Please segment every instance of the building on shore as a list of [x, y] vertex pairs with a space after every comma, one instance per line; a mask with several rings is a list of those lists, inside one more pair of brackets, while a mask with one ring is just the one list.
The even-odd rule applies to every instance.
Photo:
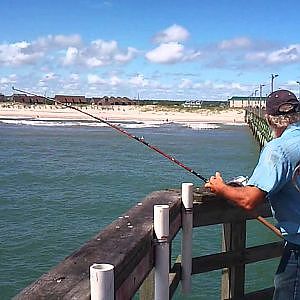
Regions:
[[249, 107], [264, 108], [266, 105], [266, 97], [248, 97], [236, 96], [232, 96], [232, 97], [228, 99], [230, 109], [231, 108], [242, 108]]
[[59, 95], [55, 95], [54, 100], [58, 105], [59, 103], [66, 104], [88, 104], [88, 102], [85, 96], [77, 96]]
[[101, 105], [99, 106], [106, 105], [136, 105], [138, 101], [134, 101], [126, 97], [111, 97], [105, 96], [103, 97], [92, 97], [90, 103], [93, 105]]
[[10, 102], [30, 105], [35, 104], [53, 104], [54, 101], [56, 104], [73, 105], [96, 105], [100, 106], [111, 105], [136, 105], [137, 101], [132, 100], [126, 97], [115, 97], [111, 96], [97, 97], [88, 98], [84, 96], [72, 95], [57, 95], [50, 101], [48, 97], [46, 98], [42, 96], [31, 96], [24, 94], [14, 94], [10, 96], [6, 96], [0, 93], [0, 102], [4, 102], [8, 101]]
[[46, 103], [46, 99], [44, 97], [40, 96], [29, 96], [25, 94], [14, 94], [10, 97], [8, 97], [10, 101], [12, 101], [16, 103], [29, 104], [44, 104]]

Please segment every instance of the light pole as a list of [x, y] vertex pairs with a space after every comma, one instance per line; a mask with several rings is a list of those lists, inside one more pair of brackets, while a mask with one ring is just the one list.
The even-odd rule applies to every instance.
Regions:
[[254, 91], [255, 103], [256, 106], [257, 102], [256, 94], [258, 91], [259, 90], [256, 90]]
[[265, 87], [265, 84], [260, 84], [259, 86], [260, 96], [259, 111], [259, 116], [261, 116], [261, 109], [262, 95], [262, 89], [264, 85]]
[[271, 74], [271, 92], [273, 92], [274, 88], [274, 79], [280, 75], [277, 74]]
[[300, 81], [296, 81], [296, 82], [299, 86], [299, 93], [298, 98], [300, 101]]

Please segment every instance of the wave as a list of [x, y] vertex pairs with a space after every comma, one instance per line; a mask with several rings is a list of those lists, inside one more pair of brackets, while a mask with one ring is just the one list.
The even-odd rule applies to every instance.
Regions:
[[196, 122], [182, 122], [184, 123], [180, 123], [184, 126], [192, 129], [193, 130], [206, 130], [217, 129], [221, 127], [221, 125], [216, 124], [212, 123]]
[[[222, 124], [199, 122], [191, 122], [181, 121], [175, 122], [169, 121], [137, 121], [139, 120], [131, 121], [123, 121], [109, 120], [108, 122], [114, 125], [127, 129], [153, 128], [157, 128], [163, 126], [181, 126], [189, 128], [193, 130], [212, 130], [217, 129], [224, 125], [239, 126], [245, 126], [245, 123], [230, 123]], [[55, 127], [94, 127], [106, 127], [110, 126], [102, 122], [98, 122], [91, 120], [77, 120], [71, 119], [67, 120], [55, 119], [34, 119], [30, 118], [26, 119], [9, 119], [1, 118], [0, 123], [11, 125], [22, 126], [32, 126]]]
[[[56, 127], [67, 127], [65, 126], [72, 127], [82, 126], [93, 127], [106, 127], [110, 125], [101, 122], [90, 121], [84, 120], [86, 121], [80, 120], [58, 120], [50, 119], [52, 120], [43, 119], [45, 120], [31, 119], [0, 119], [0, 123], [19, 126], [33, 126]], [[135, 121], [108, 121], [112, 124], [124, 128], [131, 129], [146, 128], [159, 127], [166, 122], [152, 121], [147, 121], [143, 122]]]

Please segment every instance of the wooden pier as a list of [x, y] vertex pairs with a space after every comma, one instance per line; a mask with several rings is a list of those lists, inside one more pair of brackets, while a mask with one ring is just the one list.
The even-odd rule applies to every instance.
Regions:
[[272, 139], [272, 134], [270, 129], [264, 117], [265, 113], [265, 111], [261, 109], [253, 108], [249, 107], [245, 109], [245, 121], [249, 126], [255, 138], [258, 142], [261, 148], [269, 141]]
[[[105, 263], [114, 265], [114, 289], [115, 299], [130, 299], [138, 293], [140, 299], [145, 300], [153, 299], [153, 276], [151, 271], [155, 268], [155, 237], [153, 229], [153, 206], [159, 204], [169, 204], [169, 215], [170, 231], [169, 236], [170, 248], [172, 252], [172, 240], [182, 228], [182, 222], [184, 211], [181, 200], [181, 190], [166, 190], [152, 193], [111, 224], [80, 248], [56, 266], [18, 294], [14, 299], [90, 299], [91, 295], [90, 289], [89, 272], [90, 266], [95, 263]], [[282, 241], [274, 242], [253, 247], [246, 248], [247, 220], [253, 219], [239, 208], [232, 205], [201, 188], [193, 188], [193, 227], [221, 224], [223, 229], [222, 252], [192, 258], [192, 275], [217, 270], [222, 273], [221, 299], [272, 299], [273, 287], [266, 287], [262, 290], [245, 295], [245, 273], [246, 265], [252, 263], [278, 257], [282, 252]], [[182, 276], [182, 269], [180, 255], [176, 262], [170, 266], [169, 277], [169, 294], [171, 298], [179, 284]], [[257, 211], [264, 218], [272, 215], [267, 203], [259, 207]], [[205, 282], [202, 282], [203, 287], [205, 290]]]

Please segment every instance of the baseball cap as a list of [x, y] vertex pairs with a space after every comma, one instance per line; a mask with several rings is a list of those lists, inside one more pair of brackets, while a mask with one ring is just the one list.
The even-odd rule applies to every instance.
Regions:
[[280, 90], [272, 92], [267, 98], [266, 103], [266, 113], [270, 115], [276, 116], [277, 115], [281, 115], [298, 112], [300, 111], [300, 103], [294, 93], [291, 92], [287, 90]]

